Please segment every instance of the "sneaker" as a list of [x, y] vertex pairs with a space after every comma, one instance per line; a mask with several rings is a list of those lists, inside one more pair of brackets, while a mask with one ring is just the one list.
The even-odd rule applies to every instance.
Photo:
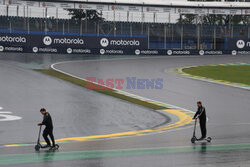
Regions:
[[202, 137], [196, 140], [199, 140], [197, 141], [203, 140], [207, 137]]
[[57, 150], [57, 147], [55, 146], [53, 146], [49, 149], [52, 150]]

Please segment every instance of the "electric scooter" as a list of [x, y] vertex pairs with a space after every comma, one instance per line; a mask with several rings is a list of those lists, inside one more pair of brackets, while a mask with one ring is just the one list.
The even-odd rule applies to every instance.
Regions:
[[[46, 148], [42, 146], [40, 142], [40, 137], [42, 126], [40, 126], [38, 138], [37, 143], [35, 146], [35, 150], [38, 151], [42, 148]], [[55, 147], [49, 147], [49, 150], [58, 150], [59, 149], [59, 145], [57, 144], [55, 144]]]
[[191, 142], [194, 143], [197, 141], [203, 141], [204, 140], [208, 142], [211, 142], [212, 138], [210, 137], [206, 137], [206, 138], [202, 140], [198, 140], [196, 136], [195, 137], [196, 126], [197, 122], [197, 118], [196, 117], [195, 122], [194, 128], [193, 137], [191, 138]]

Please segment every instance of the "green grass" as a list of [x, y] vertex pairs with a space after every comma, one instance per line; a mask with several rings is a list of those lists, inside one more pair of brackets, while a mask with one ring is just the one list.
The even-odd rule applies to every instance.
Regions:
[[250, 85], [250, 65], [231, 65], [227, 66], [204, 66], [194, 67], [183, 69], [183, 72], [187, 73], [192, 75], [205, 77], [217, 80], [221, 80], [228, 81], [234, 83], [239, 83], [243, 84]]
[[[124, 100], [135, 104], [139, 105], [156, 110], [166, 109], [166, 107], [164, 107], [146, 102], [135, 98], [129, 97], [125, 95], [122, 95], [118, 93], [114, 90], [110, 89], [91, 89], [91, 90], [107, 95]], [[41, 73], [58, 78], [76, 85], [80, 86], [84, 88], [86, 88], [87, 84], [87, 82], [83, 80], [73, 77], [70, 76], [56, 71], [51, 69], [36, 69], [35, 71], [41, 72]]]

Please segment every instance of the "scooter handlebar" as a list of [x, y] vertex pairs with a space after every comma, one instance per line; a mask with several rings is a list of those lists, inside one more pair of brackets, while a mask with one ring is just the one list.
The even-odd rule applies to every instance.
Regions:
[[39, 126], [40, 126], [44, 125], [41, 123], [36, 124]]

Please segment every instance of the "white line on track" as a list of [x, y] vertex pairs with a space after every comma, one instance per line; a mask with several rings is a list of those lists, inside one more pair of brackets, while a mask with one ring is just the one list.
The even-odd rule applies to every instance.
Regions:
[[[0, 122], [3, 121], [13, 121], [22, 119], [22, 117], [11, 115], [13, 113], [9, 111], [0, 111]], [[0, 110], [3, 110], [3, 107], [0, 107]]]
[[3, 121], [13, 121], [22, 119], [22, 117], [12, 115], [8, 115], [12, 113], [13, 112], [1, 112], [0, 110], [0, 122]]

